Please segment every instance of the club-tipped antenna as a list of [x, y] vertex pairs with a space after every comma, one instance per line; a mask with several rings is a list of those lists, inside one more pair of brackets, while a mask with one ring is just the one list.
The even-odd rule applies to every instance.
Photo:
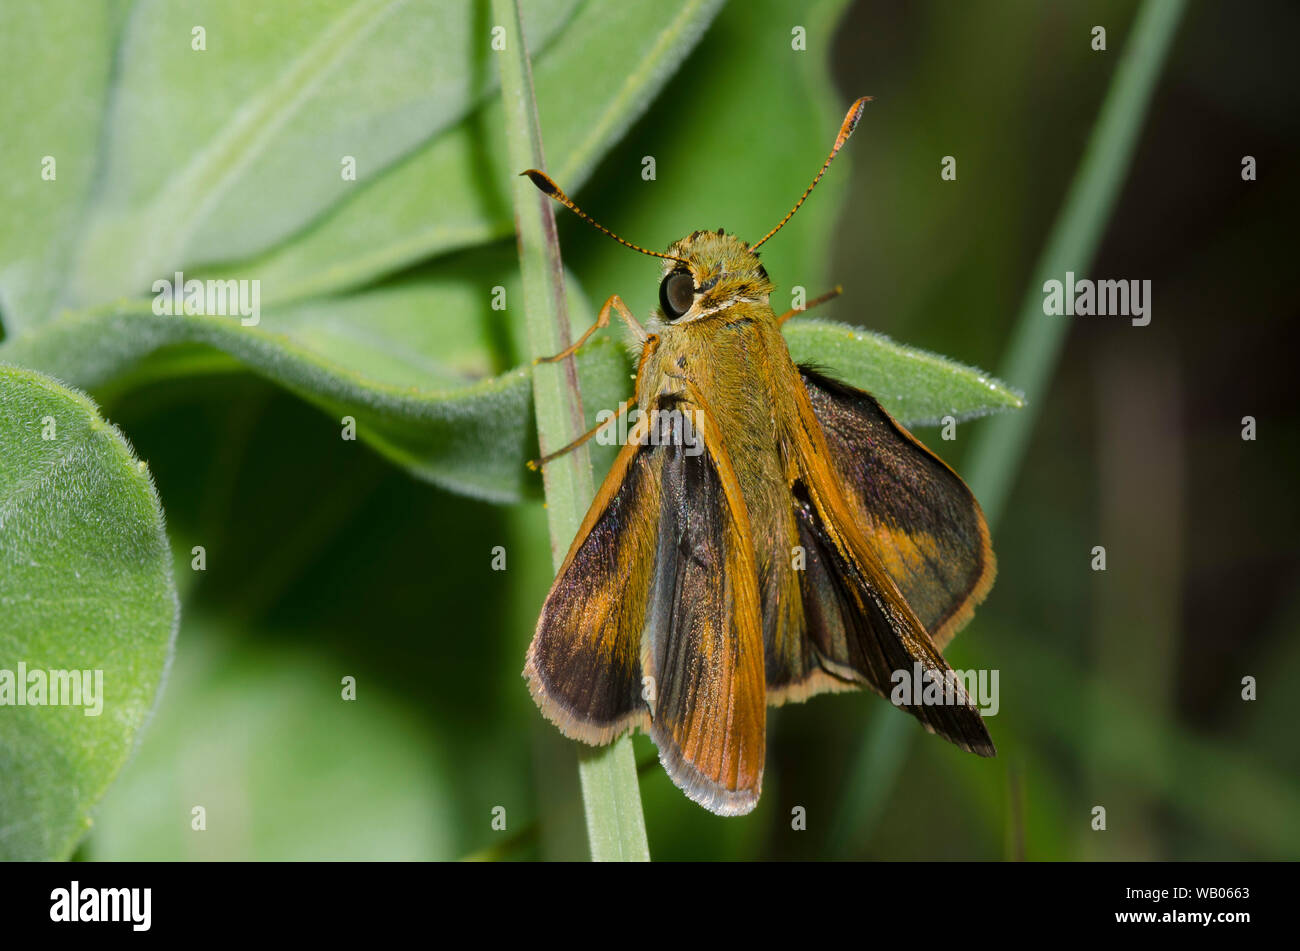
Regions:
[[569, 198], [549, 176], [537, 169], [527, 169], [520, 175], [526, 175], [539, 190], [566, 207], [600, 231], [627, 247], [644, 254], [678, 262], [689, 266], [689, 262], [682, 258], [650, 250], [629, 242], [602, 225], [584, 212]]
[[756, 243], [751, 246], [750, 251], [755, 250], [781, 229], [795, 214], [821, 179], [840, 150], [854, 130], [864, 110], [865, 106], [873, 98], [868, 96], [857, 99], [847, 112], [831, 150], [823, 165], [811, 183], [791, 209], [782, 220]]

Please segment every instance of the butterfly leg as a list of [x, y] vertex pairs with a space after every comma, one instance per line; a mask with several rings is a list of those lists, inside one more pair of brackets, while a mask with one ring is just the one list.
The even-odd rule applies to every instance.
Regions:
[[646, 343], [647, 334], [619, 296], [615, 294], [610, 296], [601, 308], [594, 324], [589, 328], [572, 344], [559, 353], [548, 357], [540, 357], [534, 360], [534, 364], [558, 362], [572, 355], [597, 331], [609, 325], [611, 310], [616, 310], [619, 316], [633, 331], [638, 342]]
[[616, 420], [621, 418], [636, 402], [635, 395], [627, 400], [623, 401], [613, 415], [599, 423], [593, 428], [563, 447], [538, 459], [526, 461], [527, 466], [534, 471], [538, 471], [546, 464], [576, 449], [585, 443]]
[[778, 325], [782, 325], [790, 318], [796, 314], [804, 312], [833, 299], [842, 293], [842, 287], [837, 285], [833, 290], [816, 298], [808, 303], [801, 309], [792, 309], [777, 317]]
[[[622, 417], [637, 401], [635, 395], [621, 403], [614, 414], [577, 439], [558, 450], [539, 459], [527, 461], [528, 467], [536, 471], [549, 462], [581, 446], [613, 421]], [[659, 336], [652, 334], [643, 335], [645, 346], [638, 365], [637, 376], [637, 390], [639, 393], [641, 376], [647, 361], [656, 350], [659, 344]], [[601, 310], [607, 322], [607, 312], [612, 301], [622, 309], [635, 326], [636, 330], [641, 331], [640, 327], [622, 305], [621, 299], [614, 294]], [[628, 439], [640, 439], [639, 430], [635, 428]]]

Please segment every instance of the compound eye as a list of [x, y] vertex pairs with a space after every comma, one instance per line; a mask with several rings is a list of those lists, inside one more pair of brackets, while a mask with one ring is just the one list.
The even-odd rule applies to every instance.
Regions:
[[693, 304], [695, 293], [695, 287], [691, 275], [684, 271], [674, 271], [665, 277], [660, 288], [660, 303], [666, 317], [670, 320], [676, 320], [683, 316]]

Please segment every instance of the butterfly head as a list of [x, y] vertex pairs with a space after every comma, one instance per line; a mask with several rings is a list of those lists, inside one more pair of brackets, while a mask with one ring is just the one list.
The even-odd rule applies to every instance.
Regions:
[[660, 317], [666, 323], [705, 317], [740, 303], [765, 303], [774, 286], [757, 254], [743, 240], [719, 230], [696, 232], [677, 241], [666, 250], [659, 291]]

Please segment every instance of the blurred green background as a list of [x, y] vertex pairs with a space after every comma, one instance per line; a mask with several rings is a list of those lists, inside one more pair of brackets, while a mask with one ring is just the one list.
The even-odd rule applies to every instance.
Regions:
[[[1289, 42], [1300, 23], [1294, 4], [1251, 5], [1191, 3], [1180, 27], [1091, 274], [1153, 281], [1153, 323], [1140, 329], [1123, 320], [1076, 318], [994, 540], [1000, 572], [991, 596], [948, 653], [954, 667], [999, 669], [1001, 710], [989, 725], [1000, 755], [990, 762], [961, 753], [871, 695], [838, 695], [771, 712], [764, 796], [752, 816], [720, 820], [687, 801], [665, 777], [644, 737], [636, 740], [651, 855], [658, 859], [1300, 859], [1300, 747], [1291, 736], [1300, 663], [1294, 387], [1289, 346], [1298, 300], [1291, 283], [1299, 111]], [[494, 506], [428, 485], [361, 443], [340, 441], [336, 419], [227, 358], [187, 346], [154, 373], [147, 362], [91, 391], [151, 466], [165, 508], [184, 608], [173, 669], [137, 753], [108, 794], [78, 855], [87, 859], [584, 858], [586, 849], [573, 747], [541, 719], [518, 673], [551, 572], [541, 502]], [[763, 255], [778, 289], [845, 287], [825, 314], [998, 373], [1032, 267], [1059, 210], [1131, 26], [1134, 4], [771, 2], [725, 6], [650, 106], [571, 192], [585, 209], [628, 239], [657, 248], [692, 230], [723, 226], [753, 240], [779, 219], [819, 166], [845, 106], [859, 94], [876, 97], [828, 181]], [[657, 266], [561, 215], [564, 261], [591, 300], [619, 292], [639, 314], [655, 303]], [[429, 328], [483, 327], [485, 373], [517, 362], [517, 316], [488, 310], [428, 314]], [[509, 268], [514, 240], [508, 237], [375, 277], [380, 290], [497, 260]], [[980, 421], [961, 424], [955, 443], [919, 431], [959, 471]], [[190, 832], [190, 808], [205, 805], [210, 832]], [[1241, 156], [1258, 158], [1259, 181], [1241, 181]], [[1089, 48], [1092, 25], [1107, 26], [1108, 52]], [[189, 571], [190, 548], [206, 546], [207, 571]], [[357, 701], [339, 701], [341, 677], [357, 677]], [[1107, 572], [1089, 570], [1093, 545], [1107, 547]], [[1242, 415], [1257, 417], [1258, 441], [1240, 439]], [[942, 156], [957, 158], [957, 181], [940, 180]], [[1259, 700], [1240, 699], [1245, 675], [1259, 679]], [[807, 51], [791, 50], [792, 26], [807, 27]], [[1093, 806], [1107, 807], [1107, 831], [1091, 830]], [[508, 570], [490, 570], [495, 545], [506, 546]], [[807, 831], [791, 830], [793, 807], [807, 809]], [[656, 157], [656, 181], [641, 179], [643, 157]], [[491, 828], [496, 806], [506, 808], [507, 831]]]

